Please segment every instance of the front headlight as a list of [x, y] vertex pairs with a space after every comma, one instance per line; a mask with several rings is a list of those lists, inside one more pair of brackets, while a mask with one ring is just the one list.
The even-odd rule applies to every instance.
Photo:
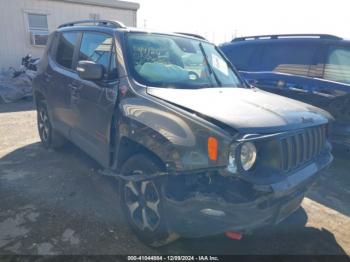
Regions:
[[250, 142], [246, 142], [242, 144], [240, 152], [240, 159], [242, 168], [246, 171], [250, 170], [253, 166], [256, 161], [257, 153], [257, 152], [256, 148], [254, 144]]

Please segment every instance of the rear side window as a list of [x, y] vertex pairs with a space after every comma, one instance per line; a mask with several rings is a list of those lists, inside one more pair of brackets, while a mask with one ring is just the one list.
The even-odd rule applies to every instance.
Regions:
[[343, 83], [350, 84], [350, 47], [336, 47], [334, 46], [330, 48], [328, 56], [328, 60], [325, 66], [324, 73], [324, 77], [325, 79]]
[[250, 71], [254, 69], [254, 65], [252, 63], [253, 58], [257, 51], [257, 46], [255, 45], [232, 45], [223, 49], [224, 52], [231, 62], [238, 70], [243, 71]]
[[265, 44], [263, 51], [261, 66], [261, 71], [270, 71], [304, 76], [308, 76], [311, 67], [314, 63], [314, 59], [317, 48], [317, 46], [311, 44], [297, 43], [272, 43], [270, 44]]
[[59, 41], [57, 47], [56, 58], [56, 62], [62, 66], [66, 68], [72, 69], [74, 50], [77, 40], [78, 36], [78, 32], [65, 32], [67, 33], [62, 33], [59, 38]]
[[79, 55], [79, 60], [85, 60], [92, 61], [103, 66], [105, 70], [105, 79], [113, 79], [117, 78], [116, 59], [114, 49], [113, 41], [113, 37], [109, 35], [101, 33], [92, 33], [88, 32], [83, 34]]

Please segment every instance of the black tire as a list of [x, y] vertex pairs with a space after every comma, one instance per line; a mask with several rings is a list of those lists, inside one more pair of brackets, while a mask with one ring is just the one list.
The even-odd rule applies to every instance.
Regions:
[[39, 134], [41, 141], [45, 148], [57, 149], [61, 147], [65, 144], [66, 140], [65, 138], [52, 128], [47, 109], [47, 107], [44, 101], [40, 101], [38, 104], [37, 109], [37, 125]]
[[[130, 227], [135, 233], [141, 241], [150, 246], [155, 247], [162, 246], [174, 241], [178, 238], [178, 235], [174, 233], [170, 233], [168, 229], [163, 205], [164, 201], [162, 184], [159, 179], [155, 179], [139, 182], [134, 182], [126, 181], [121, 179], [119, 183], [119, 193], [121, 205], [125, 217]], [[145, 174], [152, 174], [162, 170], [154, 161], [145, 155], [140, 154], [130, 157], [121, 168], [121, 173], [125, 175], [130, 175], [136, 172], [141, 172]]]

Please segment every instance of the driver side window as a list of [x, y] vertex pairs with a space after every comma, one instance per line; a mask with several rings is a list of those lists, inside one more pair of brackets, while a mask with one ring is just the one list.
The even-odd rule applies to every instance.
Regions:
[[117, 72], [116, 62], [115, 49], [113, 44], [113, 40], [112, 36], [106, 34], [98, 33], [93, 33], [87, 32], [83, 34], [80, 49], [79, 56], [79, 60], [85, 60], [92, 61], [103, 66], [105, 71], [104, 79], [110, 80], [114, 80], [118, 77]]

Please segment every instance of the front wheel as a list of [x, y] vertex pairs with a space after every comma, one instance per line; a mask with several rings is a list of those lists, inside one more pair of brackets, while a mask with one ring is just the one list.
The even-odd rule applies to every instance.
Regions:
[[[161, 181], [155, 179], [137, 182], [121, 180], [119, 184], [120, 186], [119, 190], [120, 194], [121, 206], [129, 225], [139, 238], [140, 240], [149, 245], [155, 247], [165, 245], [177, 239], [177, 235], [169, 232], [166, 221], [163, 203], [164, 199]], [[125, 175], [131, 175], [136, 173], [141, 174], [150, 175], [160, 171], [159, 166], [149, 158], [143, 155], [136, 155], [127, 160], [122, 168], [121, 173]]]

